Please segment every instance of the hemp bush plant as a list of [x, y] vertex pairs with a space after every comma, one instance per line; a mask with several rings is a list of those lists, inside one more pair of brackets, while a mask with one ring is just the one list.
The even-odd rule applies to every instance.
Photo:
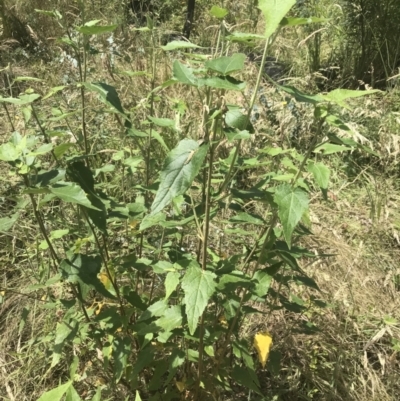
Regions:
[[[50, 255], [49, 268], [32, 290], [48, 295], [46, 308], [57, 311], [58, 323], [47, 340], [52, 342], [50, 369], [62, 363], [70, 365], [70, 378], [40, 397], [40, 401], [80, 400], [80, 382], [87, 379], [81, 366], [90, 362], [102, 379], [92, 400], [100, 400], [103, 389], [107, 399], [129, 400], [220, 399], [239, 392], [250, 399], [268, 399], [259, 381], [257, 366], [279, 372], [279, 355], [270, 348], [273, 340], [270, 334], [262, 331], [251, 340], [240, 335], [249, 315], [275, 309], [303, 312], [305, 307], [299, 298], [287, 296], [286, 290], [295, 282], [318, 291], [318, 285], [299, 267], [298, 258], [312, 254], [294, 243], [307, 232], [310, 185], [317, 185], [326, 194], [331, 170], [321, 161], [325, 154], [347, 151], [359, 146], [354, 140], [336, 137], [334, 127], [351, 131], [332, 111], [332, 106], [349, 107], [345, 99], [373, 93], [337, 90], [324, 95], [309, 95], [293, 87], [279, 85], [267, 77], [272, 85], [297, 101], [314, 104], [315, 110], [308, 149], [302, 154], [295, 149], [269, 146], [259, 150], [256, 157], [247, 157], [242, 150], [242, 144], [256, 134], [250, 118], [262, 78], [269, 47], [282, 28], [314, 20], [285, 17], [296, 1], [258, 1], [266, 26], [263, 35], [239, 32], [227, 33], [224, 22], [228, 10], [214, 6], [210, 13], [221, 24], [214, 55], [210, 58], [194, 53], [198, 47], [188, 42], [174, 41], [161, 48], [167, 53], [188, 48], [193, 52], [186, 63], [178, 59], [172, 62], [172, 78], [156, 87], [156, 49], [151, 55], [151, 91], [147, 98], [147, 123], [136, 127], [134, 112], [124, 109], [116, 88], [104, 82], [89, 82], [90, 37], [113, 31], [116, 26], [101, 26], [98, 21], [87, 22], [60, 40], [74, 51], [81, 81], [74, 85], [54, 87], [43, 99], [35, 92], [0, 100], [6, 111], [10, 104], [20, 106], [26, 122], [34, 121], [33, 127], [25, 137], [14, 130], [9, 141], [0, 147], [0, 158], [19, 176], [30, 199], [38, 228], [43, 238], [38, 248]], [[188, 101], [201, 103], [201, 125], [195, 134], [184, 133], [174, 119], [156, 117], [154, 109], [157, 96], [173, 85], [184, 86], [190, 94]], [[87, 129], [86, 98], [88, 92], [95, 92], [116, 120], [120, 146], [109, 161], [96, 146]], [[68, 120], [71, 114], [55, 110], [52, 117], [44, 118], [40, 107], [64, 91], [76, 89], [80, 96], [80, 106], [81, 130], [75, 133], [76, 144], [50, 128], [52, 120]], [[248, 43], [264, 40], [264, 52], [256, 84], [248, 104], [229, 104], [230, 94], [243, 92], [247, 84], [237, 78], [245, 66], [245, 54], [228, 52], [235, 42]], [[244, 189], [232, 185], [234, 177], [250, 169], [260, 172], [256, 183]], [[223, 224], [231, 225], [225, 231], [233, 241], [223, 253], [211, 228]], [[123, 193], [119, 199], [106, 192], [110, 172], [121, 177]], [[110, 232], [119, 228], [129, 240], [125, 248], [117, 250]], [[49, 233], [45, 220], [55, 209], [59, 211], [62, 225]], [[222, 156], [220, 146], [224, 141], [233, 146], [228, 156]], [[2, 225], [10, 228], [19, 215], [2, 219]], [[164, 140], [156, 129], [172, 132], [175, 139]], [[126, 202], [124, 191], [135, 193], [135, 202]], [[61, 14], [54, 12], [45, 13], [61, 22]], [[154, 40], [154, 29], [150, 20], [147, 29]], [[157, 160], [160, 154], [166, 154], [161, 165]], [[168, 143], [180, 137], [171, 150]], [[253, 356], [254, 344], [259, 362]], [[332, 128], [326, 137], [326, 127]]]

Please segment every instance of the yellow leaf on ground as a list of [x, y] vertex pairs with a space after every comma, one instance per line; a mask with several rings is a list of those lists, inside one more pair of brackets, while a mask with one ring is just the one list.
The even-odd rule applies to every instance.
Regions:
[[254, 340], [254, 347], [256, 348], [258, 355], [259, 360], [263, 368], [264, 368], [268, 359], [270, 349], [272, 345], [272, 336], [267, 332], [260, 332], [255, 335]]

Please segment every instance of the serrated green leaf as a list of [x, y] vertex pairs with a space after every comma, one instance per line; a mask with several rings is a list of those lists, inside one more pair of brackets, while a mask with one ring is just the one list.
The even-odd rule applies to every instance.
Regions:
[[131, 341], [126, 337], [122, 338], [116, 337], [113, 342], [113, 347], [112, 354], [114, 361], [114, 377], [117, 383], [119, 382], [123, 374], [127, 364], [128, 357], [131, 353]]
[[8, 232], [13, 226], [17, 220], [20, 214], [16, 213], [9, 217], [0, 218], [0, 232]]
[[199, 146], [196, 141], [189, 139], [184, 139], [168, 154], [162, 170], [160, 174], [160, 185], [152, 205], [152, 216], [158, 213], [176, 197], [185, 193], [192, 183], [194, 179], [200, 170], [208, 149], [207, 145]]
[[6, 142], [0, 146], [0, 160], [5, 161], [13, 161], [17, 160], [20, 156], [21, 155], [21, 151], [14, 146], [15, 145], [10, 142]]
[[166, 217], [165, 213], [161, 212], [154, 214], [146, 215], [141, 222], [140, 227], [140, 231], [142, 231], [154, 226], [157, 225], [161, 224], [166, 221]]
[[246, 58], [246, 55], [241, 53], [237, 53], [231, 56], [224, 56], [211, 60], [210, 60], [205, 63], [205, 67], [208, 69], [223, 75], [227, 75], [233, 72], [240, 71], [244, 68], [244, 62]]
[[319, 187], [323, 189], [327, 189], [329, 182], [330, 172], [330, 170], [327, 166], [322, 163], [318, 163], [310, 162], [307, 167], [308, 171], [312, 173], [315, 180], [319, 186]]
[[92, 398], [91, 401], [101, 401], [101, 394], [102, 390], [100, 386], [98, 386], [95, 394]]
[[358, 90], [336, 89], [323, 96], [327, 101], [338, 104], [338, 105], [347, 109], [351, 109], [349, 105], [344, 101], [350, 98], [355, 98], [369, 95], [375, 93], [382, 91], [376, 90], [370, 90], [362, 91]]
[[163, 329], [164, 331], [169, 332], [181, 326], [183, 317], [182, 314], [182, 307], [179, 305], [175, 305], [170, 307], [163, 313], [162, 317], [161, 317], [155, 321], [155, 324]]
[[299, 188], [294, 188], [287, 184], [284, 184], [277, 187], [275, 191], [274, 198], [275, 203], [278, 205], [278, 212], [283, 228], [284, 235], [289, 247], [291, 246], [291, 237], [295, 227], [301, 219], [303, 215], [308, 209], [309, 200], [307, 194]]
[[59, 198], [66, 202], [71, 203], [78, 204], [86, 207], [90, 209], [101, 210], [91, 204], [86, 194], [80, 186], [74, 183], [66, 183], [58, 182], [49, 188], [50, 192]]
[[100, 100], [107, 105], [110, 105], [117, 112], [121, 114], [125, 115], [120, 99], [115, 87], [112, 86], [105, 83], [100, 82], [96, 83], [91, 83], [85, 82], [84, 85], [87, 89], [95, 92], [100, 95]]
[[303, 92], [296, 88], [291, 86], [279, 86], [279, 88], [294, 97], [297, 101], [307, 103], [313, 104], [317, 104], [325, 101], [324, 97], [321, 95], [310, 95], [304, 92]]
[[63, 396], [71, 385], [73, 381], [68, 381], [68, 382], [53, 389], [43, 394], [37, 401], [60, 401]]
[[13, 104], [18, 105], [23, 105], [31, 103], [40, 98], [40, 95], [36, 94], [23, 94], [25, 95], [20, 95], [19, 98], [4, 98], [0, 96], [0, 102], [4, 102]]
[[193, 86], [197, 86], [197, 79], [194, 75], [192, 69], [182, 64], [177, 60], [175, 60], [173, 64], [173, 77], [181, 83]]
[[166, 45], [161, 47], [164, 51], [168, 51], [180, 49], [195, 48], [201, 48], [201, 46], [196, 45], [190, 42], [184, 41], [171, 41]]
[[264, 225], [265, 221], [259, 216], [252, 214], [242, 212], [235, 216], [234, 216], [228, 220], [232, 223], [241, 224], [245, 224]]
[[54, 154], [56, 158], [60, 158], [62, 156], [71, 148], [77, 146], [73, 143], [62, 143], [64, 144], [57, 145], [54, 149]]
[[116, 299], [114, 295], [107, 291], [105, 287], [98, 277], [101, 269], [101, 260], [100, 256], [90, 256], [82, 254], [74, 254], [70, 253], [68, 258], [62, 261], [59, 268], [62, 274], [64, 280], [73, 283], [79, 283], [81, 287], [84, 298], [91, 287], [107, 298]]
[[53, 351], [53, 356], [51, 366], [52, 367], [56, 366], [60, 360], [62, 351], [65, 345], [68, 341], [72, 341], [76, 335], [78, 331], [79, 326], [79, 322], [75, 320], [71, 320], [71, 321], [67, 323], [65, 322], [57, 323], [55, 341]]
[[259, 297], [264, 297], [268, 292], [271, 285], [273, 279], [272, 275], [269, 274], [269, 272], [268, 268], [265, 269], [256, 271], [252, 279], [256, 284], [254, 289], [253, 292]]
[[171, 271], [166, 275], [165, 284], [164, 282], [166, 292], [165, 299], [168, 299], [170, 296], [176, 289], [179, 283], [180, 279], [180, 273], [176, 272], [171, 272]]
[[265, 21], [265, 38], [269, 38], [276, 30], [279, 26], [282, 20], [296, 2], [296, 0], [258, 0], [258, 7], [264, 15]]
[[67, 87], [65, 86], [59, 86], [51, 88], [49, 92], [44, 96], [42, 100], [49, 98], [55, 94], [61, 91]]
[[235, 381], [249, 389], [261, 395], [260, 386], [257, 376], [254, 371], [247, 367], [244, 367], [237, 365], [232, 369], [232, 377]]
[[67, 391], [65, 401], [82, 401], [82, 400], [77, 392], [73, 386], [70, 386]]
[[184, 301], [186, 308], [186, 312], [190, 334], [193, 335], [198, 325], [198, 320], [204, 311], [208, 303], [208, 301], [215, 291], [216, 285], [215, 279], [216, 275], [209, 271], [202, 270], [199, 266], [191, 265], [186, 272], [182, 281], [182, 288], [185, 294]]
[[237, 128], [235, 129], [242, 130], [249, 130], [250, 122], [250, 121], [247, 115], [243, 114], [240, 110], [229, 110], [225, 115], [225, 122], [228, 127]]
[[225, 77], [216, 77], [202, 78], [198, 79], [198, 86], [208, 86], [213, 88], [229, 90], [241, 91], [245, 89], [246, 83], [235, 79], [229, 76]]
[[314, 149], [314, 153], [321, 153], [325, 155], [327, 155], [344, 151], [349, 151], [353, 148], [346, 146], [328, 143], [321, 144], [323, 145], [318, 146]]
[[148, 119], [156, 125], [162, 127], [176, 128], [175, 127], [175, 120], [166, 118], [158, 118], [150, 116], [148, 116]]

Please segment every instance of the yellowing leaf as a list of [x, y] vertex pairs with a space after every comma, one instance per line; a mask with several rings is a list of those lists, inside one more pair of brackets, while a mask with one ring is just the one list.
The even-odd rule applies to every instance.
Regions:
[[258, 354], [259, 360], [263, 368], [264, 368], [268, 359], [270, 349], [272, 345], [272, 339], [271, 335], [267, 332], [260, 332], [262, 333], [257, 333], [254, 338], [254, 346], [256, 349]]
[[141, 222], [138, 220], [131, 220], [129, 223], [129, 225], [132, 230], [136, 229], [138, 225]]
[[180, 392], [183, 392], [185, 389], [185, 383], [180, 381], [176, 381], [175, 383], [177, 388]]
[[101, 271], [98, 275], [99, 280], [103, 283], [104, 287], [108, 289], [110, 286], [110, 281], [108, 276], [106, 272], [104, 270], [102, 273]]

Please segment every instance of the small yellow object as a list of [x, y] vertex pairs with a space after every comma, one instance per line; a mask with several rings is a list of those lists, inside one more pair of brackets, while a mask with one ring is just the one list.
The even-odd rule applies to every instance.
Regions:
[[272, 336], [267, 332], [259, 332], [261, 333], [257, 333], [254, 337], [254, 347], [256, 348], [258, 355], [259, 360], [263, 368], [265, 368], [266, 362], [267, 362], [271, 346], [272, 346]]
[[183, 392], [185, 389], [185, 383], [180, 381], [176, 381], [175, 383], [177, 388], [180, 392]]

